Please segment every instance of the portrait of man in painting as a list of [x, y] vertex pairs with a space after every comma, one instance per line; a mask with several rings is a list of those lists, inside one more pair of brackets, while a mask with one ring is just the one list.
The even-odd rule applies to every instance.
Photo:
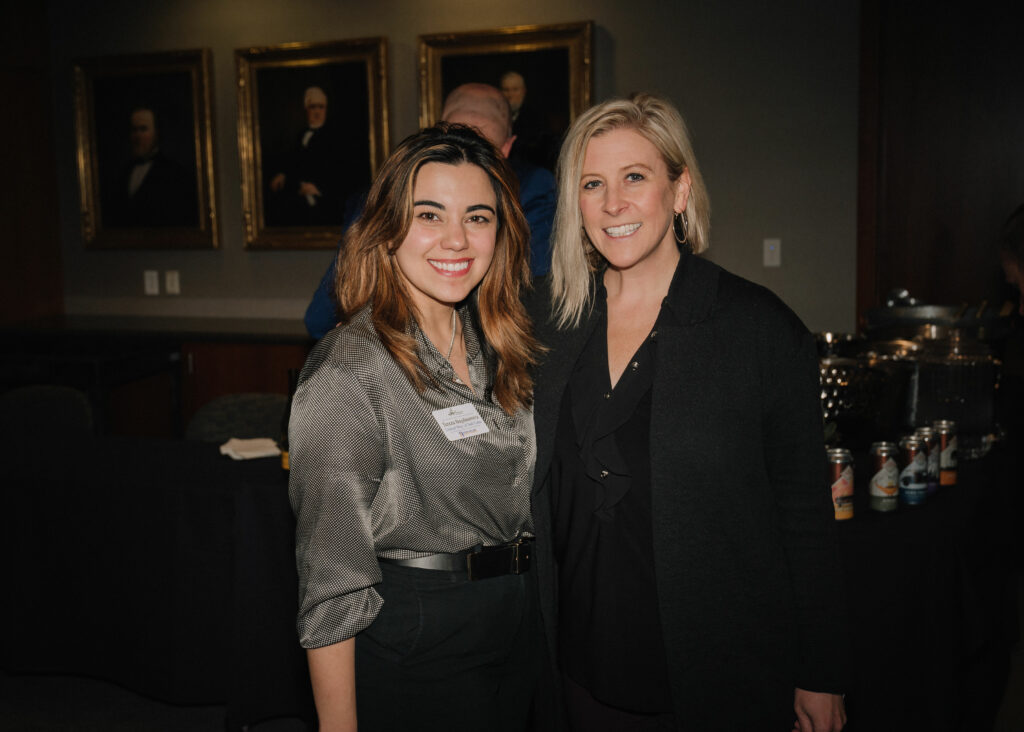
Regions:
[[368, 188], [371, 177], [369, 94], [365, 61], [353, 61], [309, 66], [266, 66], [256, 72], [257, 87], [258, 137], [264, 224], [268, 227], [342, 226], [349, 198]]
[[468, 82], [483, 82], [501, 89], [512, 108], [513, 134], [517, 137], [510, 154], [553, 171], [562, 138], [571, 120], [571, 104], [568, 73], [569, 63], [569, 52], [567, 48], [550, 48], [531, 51], [446, 56], [441, 60], [442, 90], [444, 97], [455, 87]]
[[100, 208], [99, 217], [103, 229], [124, 229], [182, 227], [198, 228], [200, 223], [200, 207], [197, 168], [197, 136], [191, 74], [186, 70], [154, 73], [101, 76], [92, 81]]

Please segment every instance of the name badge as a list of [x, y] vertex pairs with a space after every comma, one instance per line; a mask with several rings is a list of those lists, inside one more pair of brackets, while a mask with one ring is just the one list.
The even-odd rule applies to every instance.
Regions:
[[457, 406], [436, 410], [432, 414], [444, 433], [450, 441], [454, 441], [489, 432], [489, 429], [481, 416], [472, 404], [468, 403]]

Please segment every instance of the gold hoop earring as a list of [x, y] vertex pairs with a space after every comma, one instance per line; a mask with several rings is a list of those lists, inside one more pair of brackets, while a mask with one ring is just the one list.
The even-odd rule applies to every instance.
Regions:
[[686, 245], [688, 242], [688, 220], [685, 211], [675, 213], [673, 220], [673, 231], [676, 241], [681, 245]]

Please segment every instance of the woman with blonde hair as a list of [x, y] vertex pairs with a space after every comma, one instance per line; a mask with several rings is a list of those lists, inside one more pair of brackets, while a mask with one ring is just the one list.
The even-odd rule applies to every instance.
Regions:
[[290, 497], [297, 519], [296, 550], [300, 590], [299, 635], [308, 659], [321, 730], [355, 730], [378, 730], [524, 730], [534, 686], [535, 589], [529, 575], [532, 529], [529, 506], [535, 450], [530, 406], [535, 345], [519, 293], [528, 280], [528, 228], [516, 199], [515, 177], [498, 151], [469, 127], [441, 124], [407, 138], [386, 162], [371, 189], [363, 215], [350, 230], [339, 253], [337, 291], [343, 322], [316, 345], [303, 370], [292, 408]]
[[534, 507], [542, 614], [557, 661], [570, 727], [574, 730], [839, 730], [846, 721], [842, 702], [844, 618], [829, 493], [823, 484], [823, 446], [814, 340], [794, 314], [768, 290], [730, 274], [697, 255], [709, 245], [710, 203], [683, 120], [669, 102], [640, 94], [599, 104], [579, 117], [568, 132], [558, 164], [559, 204], [552, 245], [552, 273], [529, 305], [541, 343], [549, 349], [536, 373], [535, 412], [538, 446]]

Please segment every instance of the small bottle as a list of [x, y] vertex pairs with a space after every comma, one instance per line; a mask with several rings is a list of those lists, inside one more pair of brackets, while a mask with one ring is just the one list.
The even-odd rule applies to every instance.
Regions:
[[938, 491], [940, 483], [940, 452], [934, 430], [927, 426], [917, 427], [914, 434], [919, 437], [925, 442], [927, 455], [927, 489], [926, 493], [929, 498]]
[[940, 473], [940, 483], [943, 487], [956, 485], [958, 464], [957, 457], [957, 433], [956, 422], [949, 420], [938, 420], [933, 423], [933, 427], [939, 447]]
[[920, 506], [924, 504], [927, 493], [927, 455], [925, 442], [920, 438], [913, 435], [907, 435], [898, 443], [901, 450], [899, 489], [899, 503], [908, 506]]
[[287, 375], [288, 381], [288, 394], [284, 410], [283, 411], [278, 445], [281, 452], [281, 466], [286, 471], [290, 470], [289, 447], [288, 434], [292, 401], [297, 387], [298, 378], [300, 373], [298, 369], [288, 369]]
[[854, 512], [853, 496], [854, 492], [854, 478], [852, 454], [847, 448], [832, 448], [827, 450], [829, 483], [834, 507], [835, 520], [847, 520], [853, 518]]
[[869, 483], [870, 506], [874, 511], [887, 512], [895, 511], [898, 505], [899, 469], [897, 462], [899, 451], [895, 443], [884, 441], [880, 441], [872, 444], [870, 451], [873, 473]]

